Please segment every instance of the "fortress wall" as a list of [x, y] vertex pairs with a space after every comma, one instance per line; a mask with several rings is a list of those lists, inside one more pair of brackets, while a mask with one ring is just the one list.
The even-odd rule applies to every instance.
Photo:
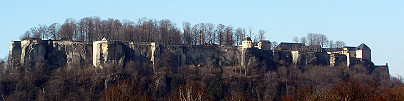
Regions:
[[[194, 64], [205, 63], [209, 63], [206, 61], [209, 61], [214, 62], [222, 60], [219, 55], [220, 53], [220, 51], [217, 46], [186, 46], [185, 48], [184, 46], [183, 52], [186, 58], [186, 64]], [[215, 64], [217, 63], [213, 63]]]
[[[112, 63], [116, 64], [120, 62], [132, 60], [159, 62], [160, 63], [170, 63], [171, 66], [180, 66], [190, 64], [210, 63], [224, 65], [238, 65], [240, 60], [240, 50], [236, 47], [226, 47], [202, 45], [198, 46], [190, 45], [168, 45], [156, 44], [153, 48], [151, 43], [137, 43], [113, 41], [95, 41], [94, 43], [90, 43], [70, 41], [48, 40], [25, 40], [21, 41], [13, 41], [10, 45], [10, 64], [16, 64], [15, 62], [32, 65], [36, 62], [47, 62], [50, 67], [65, 67], [63, 66], [73, 67], [82, 66], [92, 64], [96, 67], [106, 63]], [[155, 54], [151, 54], [153, 50]]]
[[151, 51], [151, 43], [123, 43], [126, 45], [129, 52], [130, 56], [138, 57], [139, 56], [151, 57], [152, 56]]
[[100, 41], [96, 41], [92, 43], [93, 47], [92, 48], [93, 53], [92, 58], [92, 62], [95, 67], [97, 67], [101, 66], [101, 69], [103, 64], [123, 64], [126, 52], [125, 51], [125, 47], [126, 45], [119, 41], [109, 41], [104, 40]]
[[162, 45], [160, 44], [155, 50], [154, 59], [157, 63], [158, 64], [162, 66], [169, 66], [178, 67], [184, 65], [190, 64], [194, 64], [207, 63], [207, 60], [210, 59], [214, 58], [215, 59], [219, 58], [218, 54], [219, 54], [217, 47], [213, 46], [202, 46], [182, 45]]
[[29, 40], [15, 41], [11, 42], [10, 47], [10, 54], [9, 61], [11, 65], [9, 67], [18, 67], [14, 64], [19, 64], [27, 66], [34, 66], [36, 62], [42, 63], [46, 62], [48, 67], [53, 68], [62, 67], [67, 65], [70, 67], [74, 67], [81, 66], [86, 64], [91, 63], [92, 49], [88, 49], [92, 47], [92, 46], [86, 43], [82, 42], [64, 41], [47, 40], [43, 40], [27, 39]]
[[46, 45], [43, 41], [39, 40], [22, 40], [21, 43], [21, 64], [22, 66], [27, 65], [31, 65], [31, 66], [35, 65], [35, 62], [44, 62], [45, 60], [46, 49]]
[[330, 64], [330, 55], [326, 53], [314, 52], [315, 57], [317, 58], [315, 63], [317, 63], [314, 65], [318, 65], [329, 66]]
[[297, 64], [299, 59], [299, 51], [291, 51], [293, 64]]
[[240, 65], [241, 59], [240, 60], [241, 56], [241, 53], [239, 49], [237, 48], [239, 47], [220, 47], [221, 53], [225, 64], [231, 66]]
[[[223, 65], [237, 65], [239, 64], [240, 54], [239, 50], [235, 47], [226, 47], [212, 46], [208, 46], [200, 45], [202, 46], [188, 45], [164, 45], [160, 44], [156, 46], [154, 57], [154, 62], [160, 62], [156, 64], [164, 63], [160, 65], [162, 65], [178, 67], [179, 66], [191, 64], [206, 64], [204, 63]], [[165, 63], [171, 63], [169, 64], [163, 64]]]
[[47, 59], [51, 59], [49, 61], [56, 66], [60, 66], [75, 67], [84, 66], [87, 64], [91, 64], [92, 60], [92, 46], [93, 45], [82, 42], [64, 41], [47, 41], [48, 45], [47, 43], [48, 48], [46, 49], [50, 52], [47, 52], [46, 57]]
[[9, 55], [8, 59], [10, 60], [8, 60], [9, 68], [13, 68], [19, 66], [19, 65], [21, 62], [21, 41], [11, 41], [9, 48], [10, 49], [9, 51]]
[[304, 52], [296, 51], [280, 51], [262, 50], [254, 48], [244, 49], [239, 47], [229, 46], [203, 45], [169, 45], [154, 43], [139, 43], [115, 41], [109, 41], [105, 40], [101, 41], [96, 41], [92, 43], [69, 41], [45, 40], [24, 40], [22, 41], [13, 41], [10, 45], [10, 54], [9, 63], [14, 64], [19, 63], [32, 65], [36, 62], [47, 62], [49, 66], [54, 67], [65, 67], [63, 66], [74, 67], [83, 66], [91, 64], [97, 67], [106, 64], [120, 64], [122, 65], [129, 61], [150, 62], [158, 65], [155, 66], [170, 66], [177, 67], [192, 64], [198, 65], [199, 64], [213, 64], [221, 66], [235, 66], [242, 65], [244, 55], [244, 61], [251, 57], [255, 57], [261, 61], [265, 60], [267, 64], [276, 65], [280, 63], [285, 64], [308, 65], [306, 64], [337, 65], [347, 57], [335, 56], [331, 57], [325, 53]]

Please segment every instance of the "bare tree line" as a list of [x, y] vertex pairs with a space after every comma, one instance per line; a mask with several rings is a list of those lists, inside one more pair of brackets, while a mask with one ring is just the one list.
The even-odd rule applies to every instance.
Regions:
[[308, 33], [306, 37], [301, 37], [300, 39], [296, 36], [294, 36], [293, 41], [294, 42], [298, 43], [299, 42], [303, 44], [303, 45], [312, 46], [317, 46], [333, 48], [341, 48], [345, 46], [345, 42], [343, 41], [338, 41], [334, 42], [333, 40], [329, 40], [327, 36], [323, 34], [313, 33]]
[[[78, 41], [91, 42], [105, 38], [109, 40], [116, 40], [138, 42], [157, 42], [171, 44], [177, 44], [200, 45], [208, 44], [213, 45], [213, 44], [233, 46], [234, 45], [239, 45], [246, 36], [246, 29], [244, 28], [228, 26], [221, 24], [215, 25], [211, 23], [200, 23], [192, 25], [188, 22], [184, 22], [182, 25], [182, 29], [178, 28], [176, 24], [167, 19], [159, 20], [144, 18], [138, 19], [138, 21], [120, 20], [109, 18], [111, 19], [103, 20], [98, 17], [87, 17], [77, 21], [76, 19], [68, 18], [63, 24], [55, 23], [48, 26], [44, 25], [40, 25], [29, 29], [21, 36], [21, 39], [34, 38], [57, 40], [69, 40]], [[259, 30], [259, 35], [254, 37], [258, 40], [263, 40], [264, 38], [265, 31]], [[253, 36], [252, 28], [249, 28], [249, 35]]]

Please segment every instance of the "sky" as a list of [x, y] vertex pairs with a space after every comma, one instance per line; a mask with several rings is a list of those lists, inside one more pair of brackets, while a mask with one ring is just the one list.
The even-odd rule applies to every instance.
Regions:
[[265, 36], [267, 40], [279, 42], [291, 42], [294, 36], [300, 37], [304, 36], [308, 33], [320, 33], [326, 35], [330, 40], [339, 41], [343, 41], [349, 46], [357, 46], [364, 43], [372, 49], [372, 61], [377, 65], [383, 65], [388, 63], [391, 76], [404, 75], [404, 54], [400, 53], [404, 50], [403, 46], [400, 45], [404, 43], [404, 0], [398, 0], [316, 0], [212, 0], [146, 0], [142, 1], [134, 0], [48, 0], [0, 0], [0, 58], [6, 58], [8, 54], [10, 41], [15, 40], [19, 40], [21, 35], [30, 28], [40, 25], [50, 25], [53, 23], [63, 23], [68, 18], [79, 20], [85, 17], [99, 16], [102, 19], [115, 18], [113, 19], [136, 21], [140, 18], [144, 17], [157, 20], [168, 19], [175, 23], [179, 29], [184, 21], [192, 24], [203, 23], [223, 24], [229, 26], [247, 28], [252, 28], [256, 34], [259, 30], [263, 30], [267, 32]]

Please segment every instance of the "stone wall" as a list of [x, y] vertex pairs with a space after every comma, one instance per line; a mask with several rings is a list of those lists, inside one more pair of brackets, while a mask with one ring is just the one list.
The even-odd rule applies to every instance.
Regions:
[[51, 41], [45, 40], [46, 44], [43, 46], [47, 47], [47, 51], [45, 54], [46, 59], [49, 65], [51, 65], [56, 68], [65, 66], [68, 67], [76, 67], [85, 66], [92, 63], [92, 45], [87, 43], [82, 42], [66, 41]]
[[11, 68], [21, 67], [26, 66], [35, 66], [36, 63], [46, 63], [47, 67], [52, 68], [63, 67], [67, 66], [72, 67], [82, 66], [91, 63], [91, 58], [92, 54], [91, 49], [92, 46], [83, 42], [65, 41], [50, 40], [46, 40], [28, 39], [29, 40], [16, 41], [12, 41], [10, 45], [9, 62]]
[[21, 43], [21, 64], [22, 66], [27, 65], [34, 65], [36, 61], [40, 62], [43, 62], [45, 60], [45, 56], [46, 50], [45, 42], [44, 42], [40, 40], [22, 40]]
[[105, 65], [116, 65], [123, 66], [129, 61], [137, 61], [142, 63], [147, 62], [153, 63], [153, 66], [159, 67], [163, 66], [170, 67], [178, 67], [191, 64], [198, 65], [209, 64], [221, 66], [244, 66], [249, 58], [254, 57], [260, 61], [264, 61], [268, 64], [273, 66], [280, 65], [293, 64], [301, 66], [305, 66], [309, 64], [318, 65], [335, 65], [337, 64], [346, 57], [334, 56], [330, 56], [326, 53], [321, 53], [301, 51], [292, 51], [266, 50], [255, 48], [244, 48], [232, 46], [202, 45], [169, 45], [149, 42], [141, 43], [102, 40], [91, 43], [69, 41], [47, 40], [24, 40], [22, 41], [12, 41], [10, 45], [10, 55], [9, 62], [11, 67], [18, 67], [18, 65], [33, 65], [37, 62], [45, 63], [50, 66], [55, 68], [60, 67], [73, 67], [86, 66], [90, 65], [101, 68]]
[[9, 48], [9, 55], [8, 59], [10, 60], [8, 60], [9, 68], [14, 67], [18, 67], [21, 63], [21, 41], [11, 41]]

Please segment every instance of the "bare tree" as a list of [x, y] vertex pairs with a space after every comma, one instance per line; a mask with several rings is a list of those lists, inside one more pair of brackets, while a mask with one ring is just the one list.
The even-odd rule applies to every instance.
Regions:
[[33, 38], [41, 38], [42, 34], [42, 32], [41, 34], [38, 27], [32, 27], [34, 28], [30, 28], [30, 33], [31, 33]]
[[68, 19], [67, 19], [63, 25], [62, 24], [60, 31], [59, 29], [60, 36], [61, 34], [61, 38], [65, 38], [71, 40], [72, 40], [73, 36], [74, 34], [75, 36], [76, 28], [76, 24], [74, 19], [70, 18]]
[[123, 26], [120, 20], [114, 19], [109, 19], [108, 21], [109, 23], [109, 27], [108, 27], [110, 31], [110, 34], [113, 34], [109, 36], [112, 37], [113, 40], [121, 40], [123, 39], [122, 30], [123, 30], [122, 28]]
[[309, 46], [320, 45], [318, 41], [318, 34], [310, 33], [307, 34], [308, 44]]
[[346, 44], [342, 41], [336, 41], [335, 43], [335, 47], [338, 48], [343, 48], [345, 45]]
[[302, 37], [301, 36], [300, 41], [303, 45], [306, 45], [307, 44], [307, 40], [306, 37]]
[[144, 38], [141, 38], [145, 40], [142, 42], [158, 42], [161, 40], [158, 40], [159, 35], [158, 28], [157, 30], [158, 25], [157, 21], [156, 21], [152, 19], [147, 19], [145, 18], [140, 20], [143, 20], [139, 22], [139, 24], [141, 28], [141, 36], [144, 36]]
[[225, 40], [224, 41], [225, 37], [225, 25], [221, 24], [219, 24], [216, 29], [217, 36], [217, 40], [219, 44], [219, 45], [223, 45]]
[[333, 40], [330, 40], [329, 43], [329, 48], [335, 48], [335, 45]]
[[48, 37], [49, 37], [55, 40], [59, 40], [60, 38], [59, 32], [60, 28], [60, 24], [56, 23], [54, 23], [50, 25], [47, 30], [48, 32]]
[[22, 40], [26, 39], [31, 38], [31, 33], [28, 29], [20, 38]]
[[102, 38], [106, 38], [111, 40], [115, 40], [115, 36], [113, 32], [114, 19], [110, 18], [107, 20], [100, 20], [102, 21], [98, 24], [95, 25], [99, 26], [99, 30], [101, 30], [101, 33], [98, 33], [99, 36], [97, 37]]
[[279, 73], [276, 71], [270, 71], [266, 73], [265, 72], [264, 77], [265, 81], [264, 81], [267, 86], [265, 91], [265, 95], [264, 98], [270, 99], [274, 99], [277, 94], [276, 95], [277, 91], [272, 89], [278, 89], [278, 86], [280, 83], [279, 84], [280, 80]]
[[229, 26], [228, 25], [225, 29], [225, 35], [226, 33], [225, 38], [225, 44], [229, 46], [230, 46], [234, 45], [233, 32], [233, 27]]
[[88, 17], [81, 19], [79, 22], [78, 32], [80, 33], [80, 38], [77, 40], [84, 40], [82, 41], [92, 42], [94, 37], [96, 33], [95, 32], [95, 25], [93, 19], [95, 19], [91, 17]]
[[190, 28], [191, 24], [188, 22], [183, 22], [183, 36], [184, 44], [191, 44], [192, 40], [191, 35], [191, 26]]
[[307, 36], [309, 46], [313, 46], [320, 45], [322, 47], [326, 47], [324, 46], [328, 45], [328, 40], [326, 36], [322, 34], [308, 33]]
[[197, 24], [195, 25], [191, 28], [191, 35], [192, 41], [192, 45], [197, 45], [199, 43], [199, 39], [200, 29], [199, 30], [200, 26], [199, 28], [200, 24]]
[[138, 29], [139, 28], [135, 27], [134, 22], [126, 20], [124, 20], [123, 25], [123, 32], [122, 32], [125, 37], [124, 36], [125, 40], [126, 41], [139, 42], [140, 38], [139, 40], [140, 37], [138, 33]]
[[240, 45], [242, 41], [245, 36], [245, 32], [244, 34], [245, 30], [241, 28], [237, 28], [235, 33], [236, 37], [236, 44], [237, 46]]
[[215, 38], [216, 40], [215, 35], [216, 37], [214, 30], [214, 25], [210, 23], [206, 23], [206, 25], [205, 23], [206, 30], [205, 34], [206, 32], [206, 37], [205, 37], [207, 41], [207, 43], [212, 44], [216, 43], [215, 42]]
[[45, 25], [39, 25], [38, 32], [41, 33], [42, 36], [40, 37], [43, 39], [48, 39], [49, 34], [48, 36], [47, 26]]
[[293, 42], [298, 43], [299, 42], [299, 38], [296, 36], [294, 36], [293, 41]]
[[170, 21], [167, 19], [163, 20], [160, 20], [159, 23], [159, 30], [158, 30], [159, 32], [157, 36], [157, 40], [159, 40], [163, 43], [169, 43], [169, 37], [170, 39], [169, 35], [170, 37], [169, 32], [169, 28], [171, 25], [170, 26]]
[[30, 28], [30, 33], [31, 33], [33, 38], [36, 38], [43, 39], [47, 38], [48, 35], [47, 30], [47, 26], [45, 25], [39, 25], [39, 27], [34, 27]]
[[272, 41], [274, 42], [271, 42], [271, 46], [273, 46], [271, 48], [272, 50], [279, 45], [278, 44], [276, 41]]
[[250, 37], [254, 36], [252, 30], [254, 29], [250, 26], [248, 30], [249, 30], [249, 37]]
[[181, 31], [174, 25], [176, 24], [172, 24], [172, 25], [169, 30], [170, 36], [172, 39], [170, 41], [171, 43], [176, 44], [180, 44], [181, 42]]
[[326, 47], [328, 45], [328, 41], [329, 42], [327, 37], [326, 36], [322, 34], [318, 34], [318, 41], [321, 47]]
[[170, 20], [166, 19], [164, 20], [160, 20], [159, 23], [159, 29], [160, 35], [159, 35], [157, 40], [161, 40], [164, 43], [172, 43], [173, 38], [174, 39], [171, 34], [170, 31], [173, 26]]
[[259, 40], [264, 40], [265, 38], [265, 33], [267, 33], [263, 30], [259, 30], [258, 40], [261, 41]]

